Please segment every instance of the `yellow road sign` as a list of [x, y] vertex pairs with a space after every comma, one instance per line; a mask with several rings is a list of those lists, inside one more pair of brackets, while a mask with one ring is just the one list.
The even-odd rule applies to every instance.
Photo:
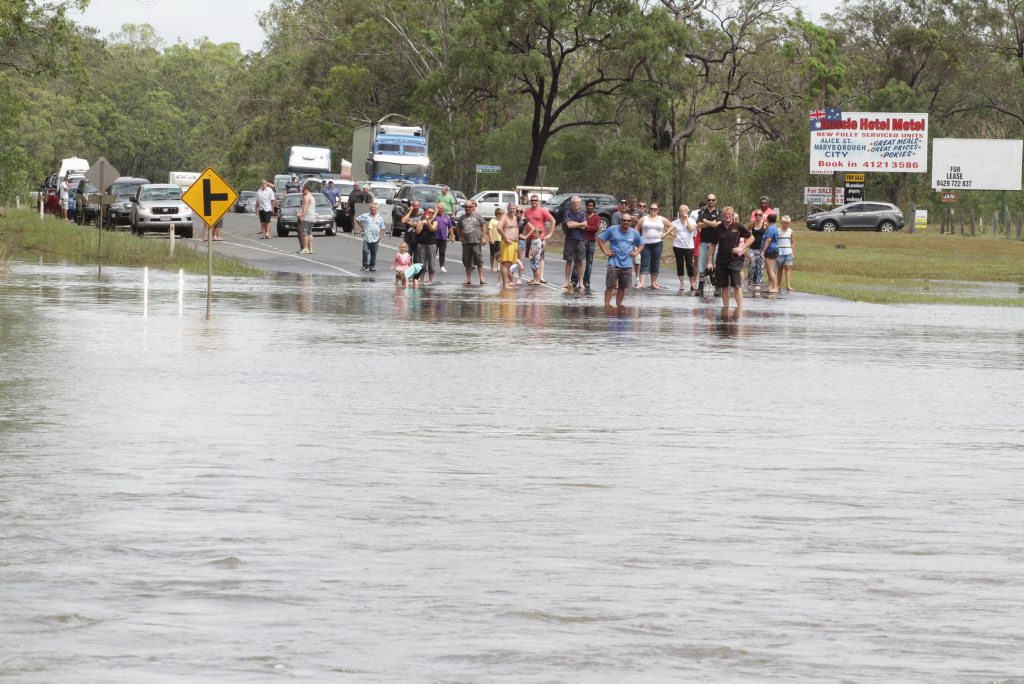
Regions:
[[214, 225], [230, 210], [237, 199], [238, 195], [212, 168], [207, 168], [182, 196], [182, 200], [202, 219], [209, 225]]
[[850, 183], [861, 183], [865, 182], [865, 173], [845, 173], [845, 182]]

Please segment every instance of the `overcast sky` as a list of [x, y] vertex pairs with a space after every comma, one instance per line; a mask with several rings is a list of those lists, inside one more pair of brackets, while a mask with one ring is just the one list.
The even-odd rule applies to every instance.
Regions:
[[[152, 25], [168, 44], [180, 41], [189, 43], [205, 35], [216, 43], [238, 42], [244, 52], [261, 49], [264, 37], [257, 23], [256, 15], [270, 7], [272, 0], [92, 0], [79, 23], [98, 28], [103, 37], [119, 31], [124, 23], [140, 24], [145, 23]], [[835, 11], [841, 0], [795, 0], [794, 4], [801, 7], [809, 18], [816, 19], [820, 14]]]

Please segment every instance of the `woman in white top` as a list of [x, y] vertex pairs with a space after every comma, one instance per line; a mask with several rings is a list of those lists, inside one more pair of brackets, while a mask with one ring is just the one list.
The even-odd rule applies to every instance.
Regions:
[[644, 245], [641, 255], [641, 266], [638, 287], [645, 288], [646, 276], [651, 275], [651, 289], [662, 289], [657, 280], [660, 270], [660, 264], [666, 233], [671, 230], [672, 224], [665, 218], [658, 215], [659, 209], [658, 203], [652, 202], [647, 209], [647, 213], [642, 219], [638, 221], [637, 228], [641, 234]]
[[665, 234], [666, 238], [673, 237], [673, 251], [675, 256], [677, 275], [679, 279], [680, 291], [685, 291], [685, 279], [688, 275], [691, 292], [696, 288], [696, 277], [693, 260], [694, 250], [694, 236], [697, 230], [695, 221], [689, 215], [689, 207], [683, 203], [679, 208], [679, 217], [672, 222], [669, 231]]
[[793, 291], [791, 280], [791, 274], [794, 261], [794, 252], [795, 242], [793, 231], [790, 227], [791, 218], [787, 215], [782, 217], [781, 222], [781, 228], [779, 232], [777, 264], [779, 273], [778, 277], [780, 289], [783, 281], [785, 281], [787, 291]]

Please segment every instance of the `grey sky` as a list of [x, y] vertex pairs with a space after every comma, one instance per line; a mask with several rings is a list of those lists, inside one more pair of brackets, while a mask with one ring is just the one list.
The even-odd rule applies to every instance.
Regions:
[[[217, 43], [238, 42], [244, 52], [261, 49], [264, 37], [256, 19], [257, 12], [265, 11], [273, 0], [91, 0], [90, 5], [79, 21], [83, 24], [96, 27], [104, 37], [116, 32], [126, 23], [147, 23], [153, 26], [168, 44], [180, 41], [190, 43], [204, 35]], [[841, 0], [793, 0], [795, 5], [802, 8], [809, 18], [816, 19], [823, 13], [834, 12]]]
[[168, 44], [180, 41], [189, 43], [205, 35], [216, 43], [238, 42], [244, 52], [258, 50], [262, 45], [264, 36], [257, 23], [256, 14], [270, 8], [271, 0], [92, 0], [79, 23], [98, 28], [101, 35], [107, 36], [118, 31], [124, 23], [140, 24], [145, 23], [152, 25]]

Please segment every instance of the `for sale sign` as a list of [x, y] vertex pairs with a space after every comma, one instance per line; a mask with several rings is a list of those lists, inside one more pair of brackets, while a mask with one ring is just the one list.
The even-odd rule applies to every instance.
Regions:
[[928, 113], [843, 112], [836, 107], [811, 111], [809, 115], [810, 137], [810, 173], [827, 171], [900, 173], [925, 173], [928, 165]]
[[[809, 205], [833, 205], [833, 188], [826, 186], [817, 187], [805, 186], [804, 199], [804, 204]], [[838, 186], [835, 190], [835, 207], [844, 204], [844, 188]]]

